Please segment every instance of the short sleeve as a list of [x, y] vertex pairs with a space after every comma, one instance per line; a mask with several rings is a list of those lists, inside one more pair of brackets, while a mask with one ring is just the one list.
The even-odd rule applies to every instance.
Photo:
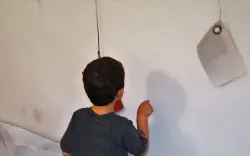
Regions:
[[136, 130], [136, 129], [131, 122], [130, 124], [126, 125], [125, 129], [123, 131], [122, 136], [122, 140], [123, 144], [128, 151], [130, 153], [136, 156], [140, 156], [146, 151], [147, 145], [148, 140], [144, 137], [142, 133]]
[[61, 140], [60, 144], [62, 151], [68, 153], [72, 153], [72, 144], [74, 129], [75, 117], [75, 113], [74, 113], [66, 130]]

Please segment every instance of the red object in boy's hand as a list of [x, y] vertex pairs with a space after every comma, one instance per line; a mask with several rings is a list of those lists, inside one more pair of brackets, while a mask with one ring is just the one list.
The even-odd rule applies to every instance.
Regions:
[[121, 100], [118, 101], [117, 100], [114, 106], [114, 108], [115, 112], [119, 111], [123, 109], [123, 104]]

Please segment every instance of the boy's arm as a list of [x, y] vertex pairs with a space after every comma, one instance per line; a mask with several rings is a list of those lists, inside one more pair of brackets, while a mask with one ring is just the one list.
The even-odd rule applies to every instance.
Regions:
[[137, 119], [137, 128], [140, 132], [141, 130], [141, 132], [147, 140], [147, 144], [146, 149], [142, 155], [143, 156], [145, 156], [148, 150], [149, 142], [148, 144], [149, 140], [149, 134], [148, 121], [148, 117], [143, 116], [139, 116], [138, 114]]
[[74, 129], [75, 117], [75, 113], [74, 113], [66, 130], [60, 142], [60, 146], [62, 150], [62, 155], [65, 156], [71, 156], [72, 150], [72, 142]]
[[148, 140], [143, 133], [145, 132], [143, 132], [138, 130], [134, 127], [132, 122], [129, 122], [131, 123], [127, 124], [122, 133], [121, 142], [124, 147], [129, 153], [137, 156], [141, 156], [146, 150], [147, 148], [147, 144]]
[[[152, 114], [153, 110], [152, 106], [151, 105], [149, 100], [145, 100], [147, 101], [142, 102], [139, 107], [137, 113], [137, 129], [141, 131], [142, 131], [142, 132], [147, 139], [148, 141], [149, 139], [149, 132], [148, 121], [148, 117]], [[147, 146], [145, 152], [141, 155], [145, 156], [148, 150], [149, 144], [149, 142], [147, 142]]]
[[145, 138], [149, 139], [149, 134], [148, 121], [148, 117], [144, 116], [137, 116], [137, 129], [143, 133]]
[[138, 130], [142, 130], [146, 138], [149, 139], [149, 134], [148, 121], [148, 117], [152, 114], [153, 110], [152, 106], [151, 105], [149, 100], [145, 100], [147, 101], [142, 102], [138, 108], [137, 113], [137, 126]]
[[147, 152], [148, 148], [149, 130], [148, 125], [148, 117], [152, 114], [153, 110], [153, 109], [149, 101], [147, 100], [143, 102], [142, 102], [139, 107], [137, 113], [137, 131], [135, 128], [132, 123], [128, 124], [127, 125], [123, 131], [122, 137], [122, 141], [127, 150], [132, 154], [140, 156], [144, 156]]

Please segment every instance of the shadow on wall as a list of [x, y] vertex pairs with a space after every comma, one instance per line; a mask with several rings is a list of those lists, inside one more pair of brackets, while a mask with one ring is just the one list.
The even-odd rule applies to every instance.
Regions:
[[195, 148], [194, 143], [189, 136], [183, 134], [179, 125], [185, 110], [185, 92], [183, 88], [179, 85], [177, 81], [171, 78], [165, 74], [159, 71], [160, 72], [154, 72], [150, 74], [148, 80], [147, 97], [151, 102], [154, 108], [153, 118], [153, 122], [150, 126], [150, 146], [148, 154], [150, 156], [197, 156], [197, 152]]

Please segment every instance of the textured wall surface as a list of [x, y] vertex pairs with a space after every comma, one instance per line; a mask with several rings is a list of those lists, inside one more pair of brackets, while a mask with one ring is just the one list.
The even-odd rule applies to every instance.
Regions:
[[[250, 150], [250, 101], [250, 83], [248, 75], [222, 88], [216, 89], [211, 84], [198, 59], [196, 47], [203, 36], [212, 24], [218, 20], [219, 10], [216, 0], [106, 0], [100, 2], [102, 43], [104, 54], [121, 60], [124, 64], [126, 71], [126, 90], [124, 99], [125, 109], [121, 114], [135, 121], [136, 109], [140, 102], [146, 98], [151, 100], [155, 110], [150, 123], [150, 147], [149, 156], [169, 155], [174, 156], [250, 156]], [[81, 81], [81, 72], [87, 62], [96, 57], [96, 42], [94, 0], [42, 0], [40, 7], [36, 1], [24, 0], [0, 0], [0, 107], [0, 120], [21, 125], [53, 138], [59, 140], [67, 125], [73, 111], [78, 108], [88, 106], [89, 102], [84, 93]], [[230, 27], [232, 35], [249, 71], [250, 69], [250, 30], [250, 0], [221, 0], [223, 8], [223, 19], [226, 25]]]

